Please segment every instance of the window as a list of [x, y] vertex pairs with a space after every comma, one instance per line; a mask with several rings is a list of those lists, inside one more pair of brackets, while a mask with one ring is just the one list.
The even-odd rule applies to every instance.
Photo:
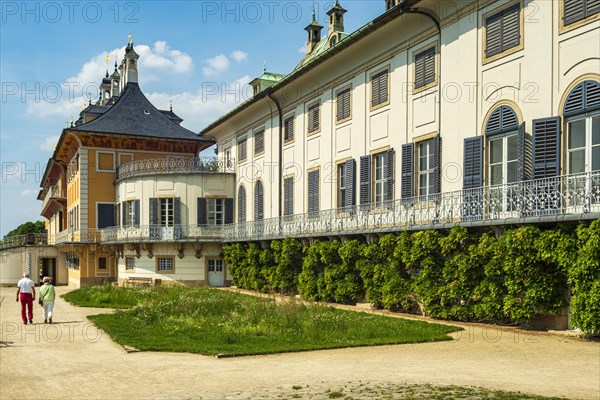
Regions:
[[122, 226], [139, 226], [140, 222], [140, 200], [129, 200], [122, 203], [121, 222]]
[[415, 87], [416, 89], [424, 87], [430, 84], [435, 82], [435, 47], [431, 47], [415, 55]]
[[157, 272], [161, 272], [165, 273], [174, 272], [174, 257], [157, 257]]
[[79, 268], [80, 263], [80, 259], [77, 257], [67, 257], [66, 261], [67, 265], [67, 268], [70, 268], [78, 270]]
[[420, 142], [417, 147], [417, 164], [418, 196], [426, 196], [435, 193], [434, 184], [435, 186], [435, 182], [434, 170], [435, 166], [434, 145], [433, 140], [425, 140], [427, 141]]
[[102, 269], [103, 270], [107, 269], [107, 258], [105, 257], [100, 257], [98, 260], [98, 269]]
[[134, 270], [135, 268], [135, 258], [131, 257], [126, 257], [125, 262], [125, 269], [128, 270]]
[[485, 46], [486, 44], [485, 56], [489, 58], [521, 45], [521, 7], [519, 2], [503, 10], [485, 18]]
[[231, 158], [231, 148], [227, 148], [226, 150], [225, 148], [225, 169], [228, 170], [232, 169], [233, 167], [233, 162]]
[[159, 209], [159, 224], [164, 227], [172, 227], [174, 224], [174, 198], [160, 198], [159, 201], [160, 208]]
[[294, 179], [293, 177], [289, 177], [284, 179], [284, 215], [293, 215], [293, 197]]
[[564, 0], [563, 19], [564, 27], [571, 24], [585, 19], [596, 14], [600, 13], [600, 1], [596, 0]]
[[320, 128], [320, 103], [318, 102], [308, 107], [308, 133], [312, 133], [318, 131]]
[[209, 259], [208, 262], [208, 272], [223, 272], [223, 260], [221, 259]]
[[374, 185], [373, 194], [373, 200], [376, 204], [391, 199], [387, 191], [388, 187], [386, 184], [388, 177], [388, 170], [387, 153], [380, 153], [373, 156], [373, 170], [374, 174], [373, 179], [373, 187]]
[[207, 221], [208, 225], [224, 225], [224, 205], [225, 199], [221, 198], [220, 199], [214, 198], [207, 198], [208, 221]]
[[517, 132], [512, 133], [503, 135], [499, 137], [493, 137], [488, 140], [488, 157], [489, 161], [488, 172], [488, 185], [502, 185], [517, 182], [518, 152], [518, 139]]
[[237, 145], [237, 157], [239, 162], [246, 160], [247, 156], [247, 147], [246, 149], [247, 143], [247, 139], [245, 136], [243, 137], [238, 138]]
[[350, 119], [351, 113], [351, 89], [352, 88], [348, 87], [337, 92], [337, 96], [336, 105], [337, 106], [336, 119], [337, 122], [341, 122]]
[[320, 174], [318, 169], [308, 172], [308, 214], [316, 214], [319, 210], [319, 178]]
[[264, 217], [264, 203], [263, 205], [264, 197], [264, 190], [262, 182], [258, 180], [255, 185], [255, 191], [254, 196], [255, 194], [254, 207], [254, 220], [262, 220]]
[[240, 186], [238, 192], [238, 222], [243, 223], [241, 222], [246, 222], [246, 191], [244, 186]]
[[600, 170], [600, 113], [591, 113], [569, 119], [567, 125], [567, 149], [568, 153], [567, 158], [567, 174], [574, 174]]
[[127, 212], [127, 225], [132, 226], [136, 225], [135, 224], [136, 216], [136, 211], [135, 202], [133, 201], [128, 201], [126, 202]]
[[259, 154], [264, 153], [265, 149], [264, 144], [264, 130], [262, 129], [254, 133], [254, 151], [255, 155]]
[[291, 116], [284, 120], [284, 142], [289, 142], [294, 140], [294, 116]]
[[338, 208], [343, 208], [349, 206], [346, 202], [346, 197], [348, 188], [347, 175], [347, 167], [346, 163], [341, 163], [343, 164], [338, 165], [338, 193], [337, 204]]
[[375, 74], [371, 78], [371, 107], [373, 108], [388, 103], [388, 70], [386, 69]]

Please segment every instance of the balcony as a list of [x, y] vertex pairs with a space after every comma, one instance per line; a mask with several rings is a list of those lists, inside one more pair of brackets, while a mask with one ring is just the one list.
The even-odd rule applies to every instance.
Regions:
[[223, 234], [224, 226], [218, 226], [177, 225], [170, 227], [166, 227], [155, 225], [146, 225], [148, 226], [130, 227], [132, 226], [120, 227], [111, 227], [102, 230], [102, 243], [106, 244], [148, 242], [194, 242], [199, 241], [210, 242], [221, 241], [225, 238]]
[[527, 181], [512, 184], [450, 192], [429, 196], [411, 198], [379, 203], [267, 219], [225, 226], [225, 242], [282, 239], [288, 237], [324, 237], [342, 235], [384, 233], [407, 230], [442, 229], [460, 225], [467, 227], [533, 223], [589, 220], [600, 218], [600, 170], [596, 172]]
[[48, 190], [42, 204], [42, 210], [41, 215], [48, 219], [53, 215], [67, 206], [67, 193], [66, 188], [58, 185], [52, 185]]
[[117, 168], [116, 181], [134, 177], [139, 177], [153, 175], [178, 174], [199, 173], [234, 173], [234, 161], [230, 160], [226, 161], [223, 159], [212, 157], [203, 157], [199, 158], [180, 158], [158, 159], [133, 161], [123, 164]]
[[52, 245], [69, 244], [75, 244], [102, 243], [102, 235], [101, 231], [93, 229], [88, 230], [82, 230], [78, 231], [68, 230], [64, 230], [60, 233], [48, 236], [48, 243]]
[[25, 235], [12, 236], [3, 238], [0, 242], [0, 250], [2, 250], [24, 246], [42, 246], [47, 245], [46, 234], [29, 234]]

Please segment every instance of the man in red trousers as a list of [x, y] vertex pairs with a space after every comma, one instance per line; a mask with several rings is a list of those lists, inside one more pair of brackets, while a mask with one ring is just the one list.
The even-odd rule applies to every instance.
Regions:
[[[25, 272], [22, 279], [18, 283], [17, 296], [16, 301], [21, 303], [21, 314], [23, 322], [26, 326], [28, 320], [31, 325], [33, 322], [33, 302], [35, 299], [35, 288], [34, 290], [35, 283], [28, 277], [30, 276], [28, 272]], [[28, 313], [26, 317], [26, 305]]]

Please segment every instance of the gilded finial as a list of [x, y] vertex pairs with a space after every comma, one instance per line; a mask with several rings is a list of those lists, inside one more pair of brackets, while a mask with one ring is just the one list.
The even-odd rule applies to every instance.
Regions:
[[132, 36], [130, 32], [128, 32], [128, 44], [132, 44], [133, 43], [132, 40]]
[[70, 126], [73, 127], [74, 121], [73, 122], [73, 117], [71, 116], [70, 122]]
[[173, 102], [171, 98], [170, 101], [170, 111], [173, 111]]

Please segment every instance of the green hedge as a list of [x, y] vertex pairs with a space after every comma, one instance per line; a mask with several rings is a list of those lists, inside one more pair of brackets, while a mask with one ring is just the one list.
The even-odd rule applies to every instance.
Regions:
[[472, 234], [462, 227], [456, 227], [449, 231], [425, 231], [384, 235], [373, 245], [350, 239], [346, 242], [318, 240], [306, 248], [296, 239], [275, 240], [264, 250], [257, 243], [225, 245], [224, 254], [236, 286], [258, 291], [291, 294], [299, 293], [306, 299], [343, 303], [352, 303], [366, 300], [381, 308], [397, 311], [419, 313], [437, 318], [466, 321], [483, 321], [518, 324], [528, 323], [536, 314], [552, 314], [569, 304], [570, 293], [571, 324], [585, 332], [600, 332], [600, 219], [592, 223], [571, 227], [559, 226], [545, 229], [529, 226], [506, 230], [501, 235], [493, 232]]

